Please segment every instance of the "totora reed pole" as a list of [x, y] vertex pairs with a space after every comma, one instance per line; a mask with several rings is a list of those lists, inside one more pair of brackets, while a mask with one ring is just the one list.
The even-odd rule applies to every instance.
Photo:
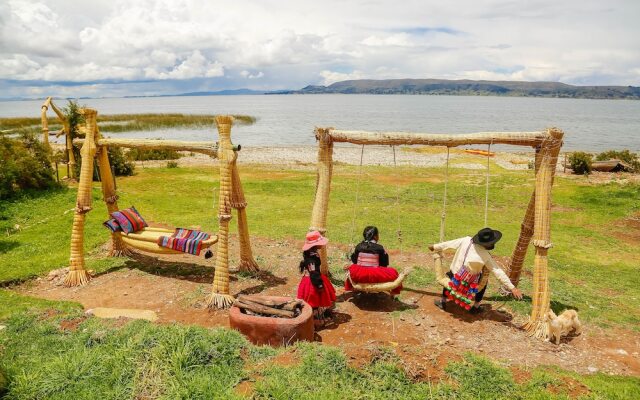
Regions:
[[548, 338], [548, 325], [544, 319], [550, 308], [550, 295], [548, 265], [548, 252], [552, 245], [550, 238], [551, 194], [559, 151], [562, 145], [563, 132], [552, 127], [548, 132], [549, 137], [543, 145], [539, 170], [536, 176], [534, 231], [533, 244], [535, 248], [535, 253], [533, 277], [532, 310], [529, 321], [524, 325], [524, 329], [532, 336], [542, 339]]
[[82, 163], [78, 188], [76, 205], [74, 215], [71, 240], [71, 250], [69, 272], [65, 278], [64, 283], [67, 286], [76, 286], [85, 284], [91, 279], [85, 268], [84, 257], [84, 234], [85, 214], [91, 211], [94, 158], [97, 150], [95, 145], [96, 123], [97, 112], [92, 109], [82, 109], [81, 112], [85, 117], [86, 139], [81, 150]]
[[[324, 236], [326, 233], [326, 225], [330, 192], [331, 188], [331, 181], [333, 165], [333, 142], [329, 134], [330, 128], [316, 128], [315, 135], [318, 142], [319, 140], [316, 185], [316, 190], [312, 213], [310, 231], [317, 230]], [[320, 248], [321, 268], [321, 274], [329, 275], [329, 269], [326, 246]]]
[[232, 167], [237, 156], [233, 149], [230, 138], [230, 132], [233, 119], [231, 116], [216, 116], [216, 122], [219, 134], [219, 141], [218, 156], [220, 164], [220, 177], [219, 206], [218, 213], [219, 225], [217, 249], [214, 278], [212, 288], [212, 292], [207, 301], [207, 307], [212, 308], [228, 308], [234, 303], [234, 297], [229, 294], [229, 266], [228, 247], [229, 223], [231, 219], [232, 175]]

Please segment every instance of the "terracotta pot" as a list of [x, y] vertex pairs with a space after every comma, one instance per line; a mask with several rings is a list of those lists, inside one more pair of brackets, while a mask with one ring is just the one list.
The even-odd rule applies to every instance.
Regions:
[[[243, 334], [253, 343], [259, 345], [269, 345], [277, 347], [289, 345], [299, 341], [313, 341], [314, 337], [314, 329], [312, 308], [305, 302], [301, 313], [295, 318], [276, 318], [250, 315], [242, 313], [238, 307], [232, 306], [229, 312], [230, 326]], [[287, 301], [292, 299], [287, 297], [265, 296], [277, 301]]]

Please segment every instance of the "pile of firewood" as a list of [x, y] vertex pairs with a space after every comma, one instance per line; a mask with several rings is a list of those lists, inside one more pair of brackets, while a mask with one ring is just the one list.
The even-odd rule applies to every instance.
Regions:
[[300, 300], [289, 300], [279, 301], [269, 297], [254, 295], [239, 295], [233, 304], [247, 314], [270, 317], [285, 318], [294, 318], [298, 316], [302, 310], [304, 302]]

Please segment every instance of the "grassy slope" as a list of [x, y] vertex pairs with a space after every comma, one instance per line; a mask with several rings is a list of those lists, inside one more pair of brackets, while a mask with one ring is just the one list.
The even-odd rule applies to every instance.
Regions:
[[[238, 398], [234, 388], [243, 379], [257, 380], [253, 386], [255, 398], [448, 398], [525, 399], [568, 398], [563, 380], [574, 379], [588, 386], [591, 399], [628, 399], [640, 390], [640, 379], [596, 375], [583, 377], [553, 369], [534, 369], [530, 380], [517, 385], [509, 370], [472, 355], [447, 367], [448, 378], [442, 382], [412, 382], [389, 352], [381, 348], [378, 359], [362, 370], [348, 367], [344, 356], [339, 350], [313, 344], [300, 345], [296, 352], [301, 362], [289, 368], [270, 361], [275, 351], [249, 346], [238, 334], [229, 331], [177, 326], [158, 326], [137, 321], [118, 328], [105, 321], [89, 319], [72, 332], [60, 330], [59, 322], [81, 316], [77, 304], [30, 299], [2, 289], [0, 293], [0, 319], [8, 327], [0, 332], [0, 369], [6, 370], [10, 383], [8, 398], [124, 398]], [[559, 178], [554, 202], [564, 208], [554, 213], [553, 248], [551, 255], [553, 296], [559, 307], [576, 306], [587, 321], [635, 327], [640, 319], [637, 308], [627, 305], [626, 298], [638, 296], [638, 282], [632, 272], [639, 259], [631, 245], [611, 239], [610, 233], [623, 230], [614, 222], [638, 210], [639, 187], [620, 185], [591, 186]], [[66, 265], [75, 190], [65, 189], [1, 205], [0, 228], [3, 232], [18, 223], [23, 229], [0, 240], [0, 282], [24, 279]], [[400, 217], [405, 249], [421, 247], [437, 238], [442, 190], [441, 169], [402, 169], [398, 188], [386, 168], [364, 168], [368, 179], [359, 186], [360, 200], [355, 236], [365, 223], [378, 223], [388, 248], [397, 248], [396, 225], [396, 189], [400, 188]], [[214, 204], [217, 171], [210, 167], [170, 169], [141, 169], [136, 177], [118, 179], [122, 206], [135, 204], [149, 219], [181, 225], [199, 224], [209, 230], [215, 229]], [[254, 235], [273, 238], [300, 237], [307, 227], [314, 188], [314, 173], [310, 171], [243, 169], [242, 174], [249, 205], [250, 229]], [[505, 231], [504, 244], [497, 249], [497, 254], [509, 255], [531, 187], [530, 172], [504, 172], [493, 178], [490, 224]], [[482, 221], [483, 182], [481, 173], [457, 170], [450, 186], [448, 238], [474, 231]], [[353, 226], [355, 167], [337, 167], [330, 209], [330, 238], [335, 242], [349, 243]], [[94, 252], [108, 237], [100, 224], [105, 217], [98, 190], [94, 191], [95, 211], [89, 214], [87, 226], [87, 249]], [[123, 260], [88, 257], [89, 268], [104, 270], [118, 265]], [[410, 285], [432, 285], [432, 273], [423, 270], [411, 275]], [[528, 302], [510, 304], [519, 312], [527, 312]], [[53, 309], [60, 310], [54, 317], [36, 310]], [[628, 280], [612, 275], [612, 271], [621, 272]]]
[[[80, 311], [59, 314], [21, 314], [6, 321], [7, 327], [0, 335], [0, 368], [5, 369], [9, 382], [8, 399], [119, 399], [142, 398], [183, 399], [229, 399], [242, 398], [236, 387], [243, 380], [251, 380], [254, 399], [498, 399], [567, 399], [570, 389], [566, 383], [567, 378], [587, 386], [589, 399], [629, 399], [640, 390], [640, 379], [594, 375], [586, 377], [566, 373], [557, 369], [537, 368], [531, 371], [531, 378], [516, 384], [510, 371], [481, 357], [466, 355], [462, 361], [449, 363], [444, 380], [416, 382], [411, 380], [391, 351], [384, 347], [377, 349], [378, 356], [361, 370], [348, 366], [346, 356], [338, 349], [309, 343], [297, 344], [290, 365], [272, 362], [279, 350], [251, 346], [238, 332], [222, 329], [210, 330], [198, 327], [156, 325], [141, 321], [132, 322], [117, 328], [117, 323], [93, 318], [82, 321]], [[74, 326], [68, 330], [61, 326]]]
[[[626, 229], [618, 221], [640, 210], [640, 186], [614, 183], [596, 186], [572, 179], [559, 178], [554, 193], [554, 202], [559, 209], [553, 213], [552, 239], [554, 243], [550, 256], [554, 305], [556, 309], [577, 308], [585, 320], [603, 325], [620, 325], [633, 328], [640, 325], [640, 310], [629, 300], [640, 296], [640, 282], [635, 271], [640, 259], [632, 244], [616, 239], [614, 235]], [[360, 199], [355, 205], [357, 168], [341, 166], [336, 168], [329, 215], [329, 236], [334, 243], [349, 243], [358, 239], [363, 226], [374, 223], [382, 230], [382, 242], [391, 249], [400, 247], [396, 233], [399, 218], [403, 240], [402, 249], [423, 249], [438, 238], [443, 185], [442, 170], [417, 168], [394, 171], [389, 168], [365, 168], [358, 190]], [[20, 223], [22, 231], [3, 238], [0, 244], [0, 282], [25, 279], [66, 265], [67, 261], [75, 190], [56, 191], [27, 200], [2, 203], [1, 232]], [[120, 207], [135, 205], [147, 219], [181, 226], [200, 225], [206, 230], [215, 231], [215, 202], [217, 198], [217, 170], [212, 167], [169, 169], [139, 169], [137, 176], [119, 179]], [[313, 171], [303, 171], [244, 168], [241, 173], [249, 205], [250, 230], [253, 235], [272, 238], [299, 238], [308, 225], [315, 182]], [[532, 172], [502, 172], [492, 179], [489, 224], [502, 230], [505, 237], [494, 253], [508, 256], [515, 243], [532, 184]], [[480, 172], [453, 169], [449, 189], [449, 203], [447, 221], [447, 238], [453, 238], [476, 231], [483, 224], [484, 178]], [[106, 216], [97, 188], [94, 192], [95, 210], [87, 215], [86, 247], [90, 253], [107, 240], [106, 230], [100, 225]], [[90, 257], [86, 260], [90, 269], [104, 270], [122, 263], [121, 259]], [[415, 285], [432, 285], [431, 272], [423, 270], [412, 275], [409, 283]], [[518, 312], [529, 312], [529, 302], [510, 302], [510, 306]], [[530, 278], [525, 276], [521, 285], [526, 293], [530, 288]], [[530, 269], [532, 257], [529, 253], [526, 265]], [[342, 260], [334, 260], [337, 268]]]

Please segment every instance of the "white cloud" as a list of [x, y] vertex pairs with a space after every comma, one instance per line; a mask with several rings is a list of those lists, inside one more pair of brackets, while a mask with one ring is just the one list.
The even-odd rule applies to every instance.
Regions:
[[[0, 79], [87, 82], [86, 93], [92, 90], [93, 81], [119, 81], [162, 80], [167, 91], [182, 89], [167, 82], [179, 80], [193, 86], [190, 90], [212, 90], [243, 87], [266, 89], [298, 88], [310, 84], [327, 84], [344, 79], [404, 77], [416, 78], [560, 80], [585, 84], [639, 84], [640, 50], [640, 2], [629, 0], [611, 0], [605, 4], [595, 0], [537, 0], [525, 3], [507, 0], [444, 2], [433, 0], [406, 0], [400, 5], [396, 2], [367, 0], [311, 2], [284, 0], [278, 2], [219, 0], [214, 3], [191, 0], [95, 0], [87, 3], [70, 0], [8, 0], [0, 3]], [[85, 86], [72, 86], [64, 91], [81, 93]], [[101, 86], [121, 94], [127, 87]], [[19, 92], [24, 85], [12, 86], [12, 93]], [[132, 83], [130, 90], [142, 90]]]

